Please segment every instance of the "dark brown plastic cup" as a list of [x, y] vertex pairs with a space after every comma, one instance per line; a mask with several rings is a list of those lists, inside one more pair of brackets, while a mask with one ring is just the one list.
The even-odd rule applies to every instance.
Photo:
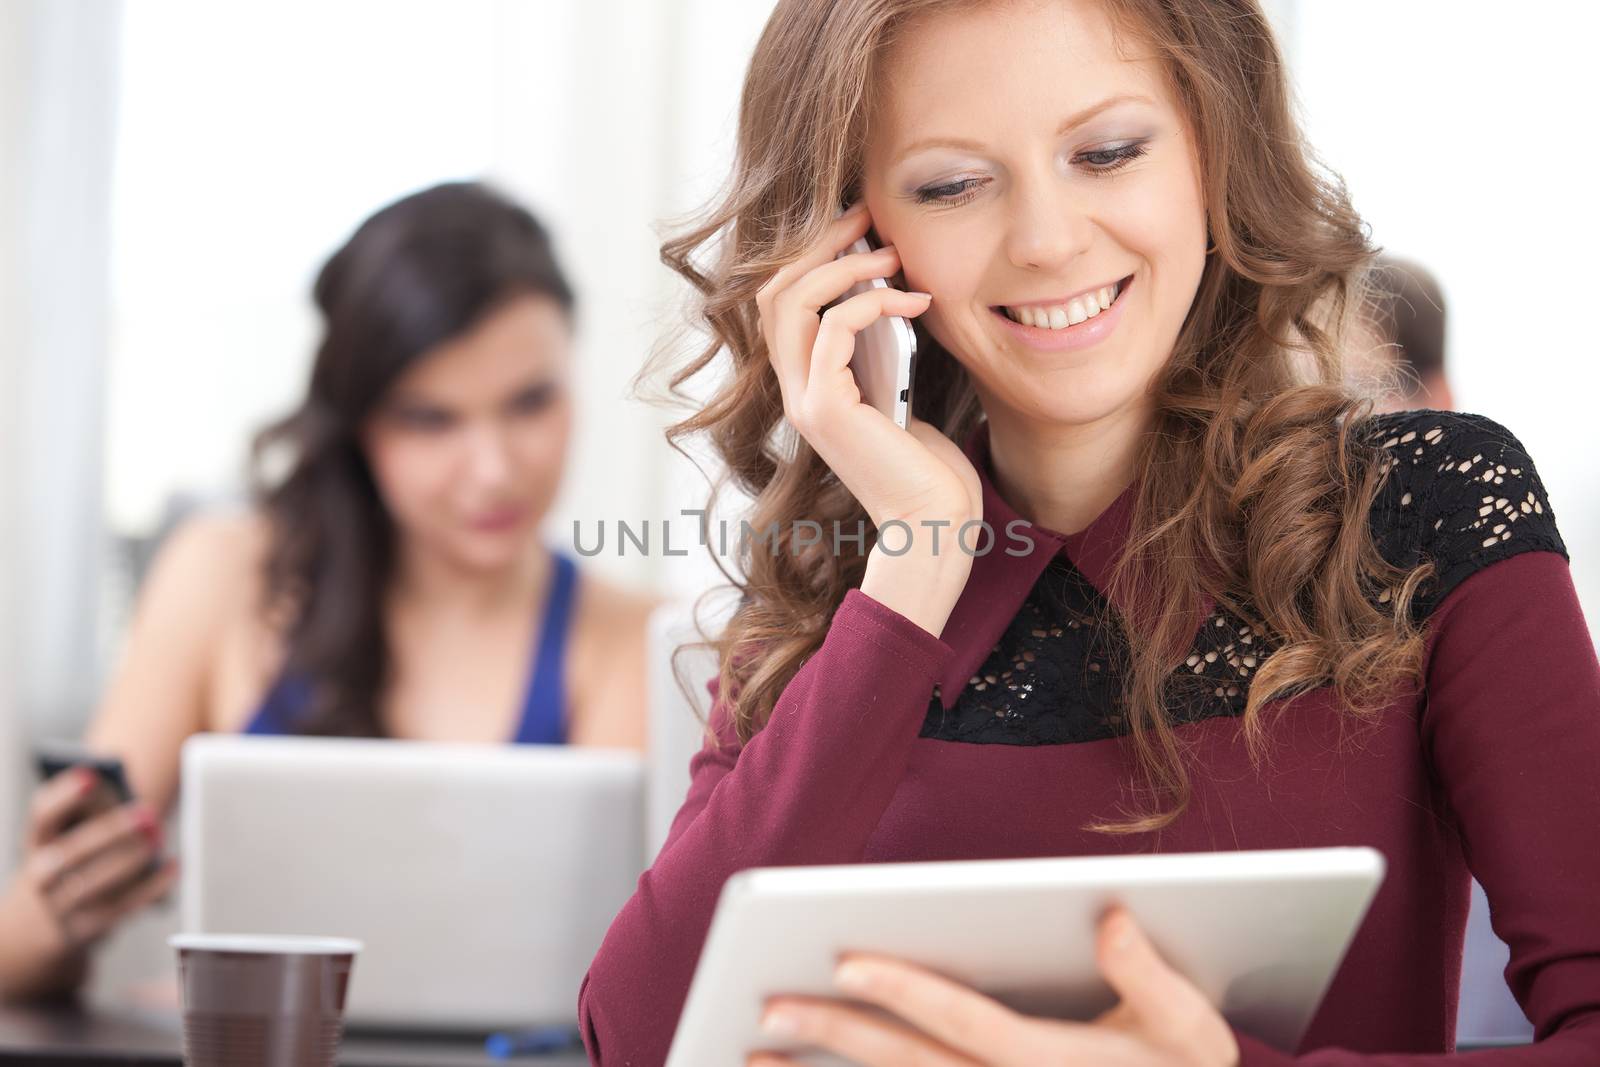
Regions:
[[338, 938], [256, 935], [180, 934], [168, 940], [177, 953], [184, 1019], [184, 1059], [187, 1067], [334, 1067], [342, 1034], [345, 999], [360, 941]]

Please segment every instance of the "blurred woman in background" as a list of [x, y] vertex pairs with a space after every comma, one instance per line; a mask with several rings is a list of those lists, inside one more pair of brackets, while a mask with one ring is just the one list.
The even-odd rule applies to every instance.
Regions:
[[31, 996], [71, 989], [83, 981], [90, 946], [124, 918], [163, 896], [174, 883], [175, 865], [148, 866], [162, 850], [160, 819], [177, 794], [181, 743], [202, 731], [382, 737], [465, 742], [563, 743], [643, 748], [646, 622], [656, 600], [579, 573], [575, 558], [541, 536], [541, 524], [558, 492], [571, 435], [572, 292], [554, 258], [547, 233], [529, 213], [479, 183], [451, 183], [408, 196], [371, 216], [323, 267], [313, 293], [325, 324], [307, 395], [297, 410], [259, 435], [254, 453], [255, 507], [245, 514], [198, 516], [176, 530], [156, 561], [135, 611], [121, 663], [86, 738], [92, 750], [121, 757], [139, 802], [79, 821], [91, 796], [83, 772], [67, 772], [42, 785], [34, 798], [21, 871], [0, 899], [0, 995]]

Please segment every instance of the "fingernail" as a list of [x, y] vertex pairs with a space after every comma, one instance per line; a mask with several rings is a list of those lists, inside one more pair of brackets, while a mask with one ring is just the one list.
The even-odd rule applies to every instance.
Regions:
[[78, 789], [80, 795], [87, 795], [95, 790], [99, 781], [98, 775], [92, 770], [86, 767], [79, 767], [76, 772], [79, 780]]
[[867, 968], [859, 962], [846, 962], [838, 967], [835, 974], [835, 982], [843, 990], [860, 993], [866, 991], [871, 985], [871, 975]]
[[763, 1016], [761, 1022], [762, 1029], [766, 1032], [778, 1036], [795, 1036], [800, 1032], [799, 1019], [791, 1012], [784, 1009], [769, 1009]]
[[932, 294], [927, 292], [907, 290], [908, 295], [920, 297], [930, 300], [932, 299]]
[[158, 848], [161, 846], [163, 834], [159, 819], [151, 809], [141, 806], [134, 811], [134, 819], [137, 827], [150, 841], [152, 845]]
[[896, 245], [890, 244], [882, 246], [877, 250], [881, 253], [897, 253]]

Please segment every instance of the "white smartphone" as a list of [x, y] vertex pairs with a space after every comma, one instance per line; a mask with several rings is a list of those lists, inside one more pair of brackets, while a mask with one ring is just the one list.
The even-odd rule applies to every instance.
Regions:
[[[906, 317], [882, 316], [857, 334], [855, 348], [850, 366], [865, 402], [881, 411], [902, 429], [907, 429], [912, 408], [912, 391], [915, 366], [916, 342], [915, 333]], [[873, 288], [889, 288], [889, 282], [882, 278], [872, 278], [856, 284], [840, 297], [841, 302]], [[840, 256], [874, 251], [873, 245], [864, 237], [852, 243]]]

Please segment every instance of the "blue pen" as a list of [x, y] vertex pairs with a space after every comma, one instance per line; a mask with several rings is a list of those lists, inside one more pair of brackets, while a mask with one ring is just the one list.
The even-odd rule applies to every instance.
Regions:
[[486, 1050], [491, 1057], [498, 1059], [507, 1059], [519, 1056], [534, 1055], [564, 1050], [581, 1044], [581, 1035], [576, 1028], [565, 1026], [548, 1026], [519, 1031], [511, 1031], [492, 1034], [486, 1040]]

